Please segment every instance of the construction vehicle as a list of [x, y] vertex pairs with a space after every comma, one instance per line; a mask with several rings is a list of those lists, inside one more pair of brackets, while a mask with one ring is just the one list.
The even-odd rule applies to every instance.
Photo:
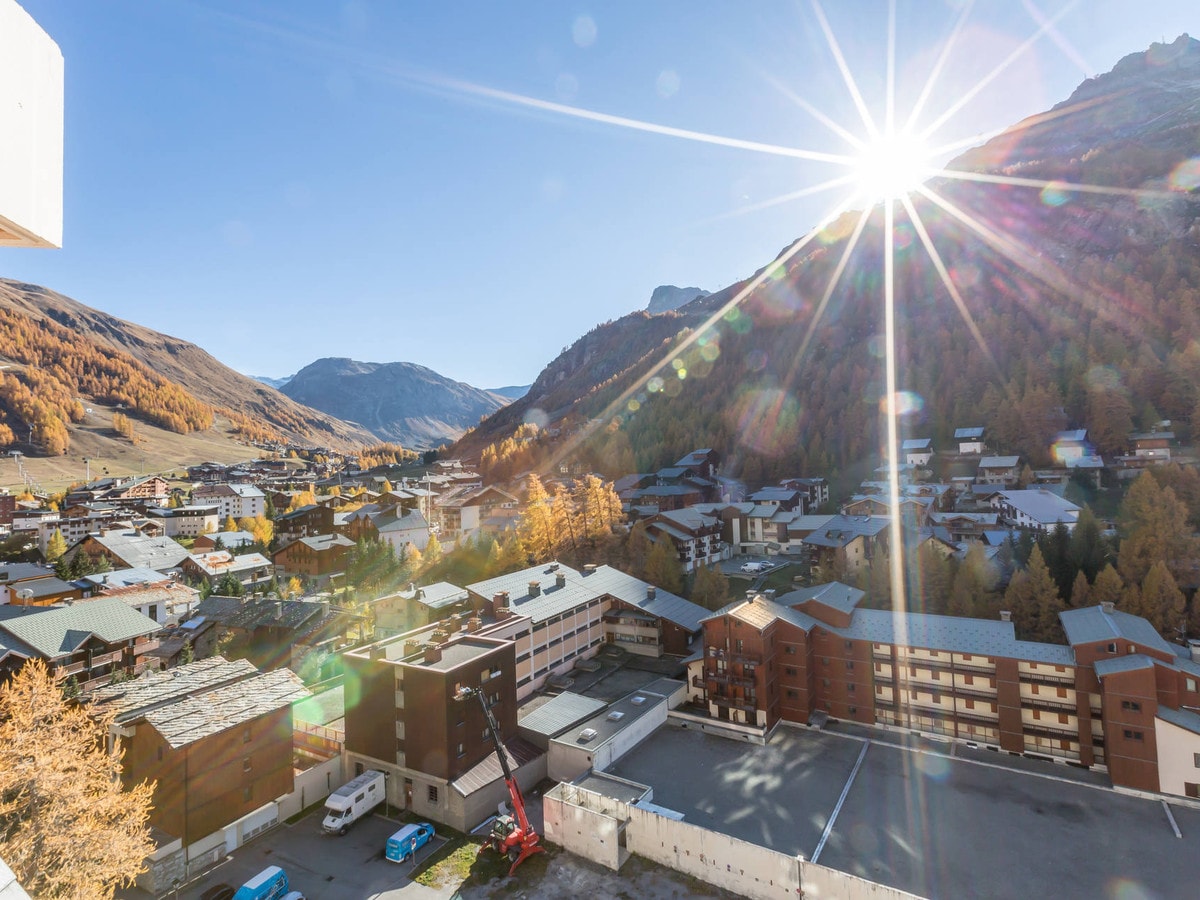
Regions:
[[489, 835], [480, 847], [477, 856], [482, 854], [489, 848], [506, 857], [511, 863], [508, 875], [512, 876], [520, 864], [532, 855], [543, 852], [539, 836], [529, 822], [520, 788], [506, 758], [497, 723], [484, 693], [479, 689], [462, 688], [456, 696], [457, 700], [464, 701], [473, 696], [477, 697], [483, 710], [498, 756], [510, 798], [509, 812], [501, 805], [500, 811], [493, 821]]

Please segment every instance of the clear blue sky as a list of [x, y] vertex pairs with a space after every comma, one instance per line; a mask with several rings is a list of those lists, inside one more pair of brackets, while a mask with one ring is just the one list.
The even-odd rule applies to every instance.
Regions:
[[[63, 250], [0, 250], [0, 274], [45, 285], [105, 311], [198, 343], [228, 365], [250, 374], [285, 375], [322, 356], [413, 361], [481, 387], [529, 383], [558, 352], [596, 324], [645, 306], [655, 285], [669, 283], [717, 289], [750, 274], [805, 231], [842, 195], [836, 190], [759, 210], [750, 207], [842, 174], [835, 166], [633, 130], [489, 96], [472, 86], [698, 132], [832, 153], [846, 153], [846, 143], [796, 102], [797, 96], [856, 134], [864, 131], [813, 9], [808, 3], [649, 2], [553, 3], [213, 0], [18, 0], [62, 48], [66, 63], [65, 233]], [[936, 136], [940, 143], [994, 131], [1064, 99], [1085, 76], [1109, 70], [1121, 56], [1196, 27], [1195, 1], [980, 0], [971, 9], [926, 106], [929, 123], [1052, 19], [1055, 23], [949, 120]], [[960, 0], [911, 0], [897, 5], [897, 109], [904, 118], [966, 4]], [[883, 116], [887, 5], [876, 0], [831, 0], [824, 12], [870, 108]]]

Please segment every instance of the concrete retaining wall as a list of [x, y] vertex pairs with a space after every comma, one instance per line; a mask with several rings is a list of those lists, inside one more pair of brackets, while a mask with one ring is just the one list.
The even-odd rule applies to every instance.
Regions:
[[677, 821], [570, 784], [560, 784], [543, 797], [544, 837], [575, 854], [617, 871], [630, 852], [753, 900], [778, 900], [810, 897], [825, 900], [919, 900], [913, 895], [681, 821]]

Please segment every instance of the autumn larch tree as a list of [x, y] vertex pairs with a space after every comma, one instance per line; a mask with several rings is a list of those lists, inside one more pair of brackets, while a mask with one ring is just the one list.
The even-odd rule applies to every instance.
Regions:
[[655, 540], [646, 558], [644, 577], [646, 581], [672, 593], [679, 594], [682, 590], [684, 582], [684, 575], [677, 551], [673, 543], [669, 538], [663, 536]]
[[729, 594], [729, 579], [716, 568], [710, 569], [704, 564], [697, 567], [690, 600], [698, 605], [710, 610], [716, 610], [726, 602]]
[[0, 691], [0, 854], [29, 893], [36, 898], [112, 898], [116, 888], [131, 885], [154, 847], [148, 822], [154, 785], [145, 782], [126, 790], [121, 783], [121, 750], [107, 751], [109, 718], [92, 718], [85, 709], [66, 699], [61, 685], [54, 680], [41, 660], [30, 660]]

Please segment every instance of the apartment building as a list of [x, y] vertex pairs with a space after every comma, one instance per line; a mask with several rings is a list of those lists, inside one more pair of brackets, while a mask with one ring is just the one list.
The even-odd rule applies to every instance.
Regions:
[[782, 720], [807, 723], [827, 716], [972, 742], [1011, 753], [1036, 755], [1106, 769], [1115, 785], [1200, 797], [1200, 647], [1173, 648], [1145, 620], [1103, 605], [1060, 613], [1068, 646], [1018, 640], [1005, 613], [998, 621], [857, 608], [863, 592], [835, 582], [785, 594], [778, 602], [759, 596], [733, 603], [704, 620], [704, 653], [688, 666], [692, 696], [707, 703], [713, 717], [769, 729]]
[[236, 519], [265, 515], [266, 505], [266, 497], [263, 491], [251, 484], [236, 484], [220, 483], [198, 487], [193, 491], [192, 498], [196, 505], [217, 506], [219, 517], [223, 520], [229, 517]]

